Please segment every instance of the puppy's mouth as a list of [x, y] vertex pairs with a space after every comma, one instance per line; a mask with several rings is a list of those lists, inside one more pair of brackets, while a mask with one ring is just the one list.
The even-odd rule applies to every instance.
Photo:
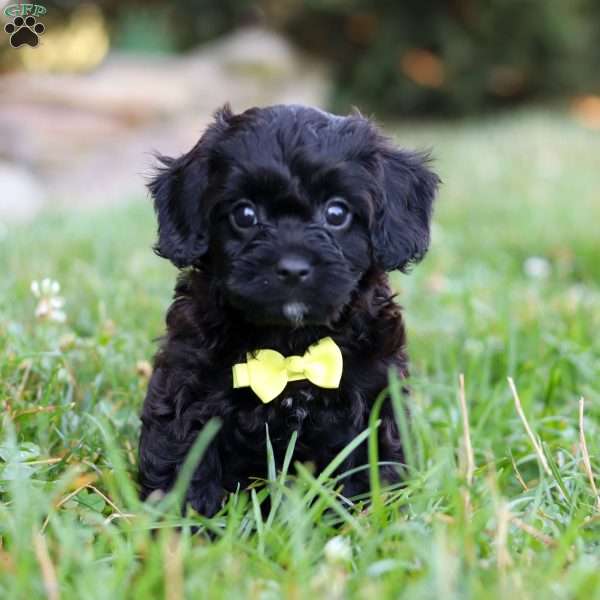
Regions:
[[316, 325], [327, 325], [339, 315], [341, 307], [330, 305], [316, 305], [307, 299], [291, 298], [273, 298], [268, 303], [261, 297], [261, 301], [247, 296], [243, 297], [235, 294], [228, 294], [228, 301], [231, 306], [241, 312], [247, 320], [256, 324], [267, 326], [287, 326], [291, 328], [297, 328]]
[[292, 301], [284, 304], [282, 311], [284, 316], [294, 327], [298, 327], [303, 324], [305, 317], [308, 313], [309, 309], [307, 305], [301, 302]]

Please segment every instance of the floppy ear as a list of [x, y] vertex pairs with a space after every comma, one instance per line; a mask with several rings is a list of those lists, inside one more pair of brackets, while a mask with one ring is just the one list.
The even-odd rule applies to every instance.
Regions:
[[210, 125], [194, 148], [188, 153], [176, 159], [163, 156], [158, 157], [160, 164], [157, 174], [147, 186], [154, 200], [154, 207], [158, 222], [158, 239], [154, 247], [155, 252], [160, 256], [169, 260], [180, 269], [196, 264], [207, 252], [209, 243], [208, 228], [203, 209], [203, 196], [208, 184], [210, 153], [211, 148], [227, 126], [228, 119], [233, 115], [227, 105], [215, 113], [215, 121]]
[[420, 261], [428, 250], [430, 236], [430, 223], [433, 201], [440, 181], [437, 175], [427, 168], [428, 158], [427, 154], [396, 149], [385, 145], [380, 151], [382, 162], [383, 192], [376, 210], [372, 238], [375, 259], [384, 270], [389, 271], [397, 269], [405, 270], [410, 264]]

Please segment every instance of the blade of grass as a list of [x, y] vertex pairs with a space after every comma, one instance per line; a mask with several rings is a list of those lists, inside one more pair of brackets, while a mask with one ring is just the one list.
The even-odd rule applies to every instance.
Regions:
[[329, 508], [333, 510], [341, 519], [361, 536], [365, 536], [365, 531], [356, 518], [351, 515], [348, 511], [344, 509], [342, 505], [335, 496], [332, 490], [327, 489], [320, 480], [312, 475], [305, 466], [300, 463], [296, 463], [296, 469], [300, 478], [307, 482], [315, 497], [319, 496]]
[[552, 473], [548, 465], [546, 457], [538, 440], [532, 430], [524, 413], [518, 393], [514, 382], [512, 378], [508, 377], [508, 383], [513, 396], [514, 401], [517, 412], [523, 424], [529, 438], [533, 446], [543, 470], [547, 475], [552, 476]]
[[374, 403], [369, 416], [368, 460], [369, 462], [369, 474], [371, 495], [372, 511], [377, 522], [382, 523], [383, 515], [383, 500], [381, 494], [380, 468], [378, 462], [379, 457], [378, 438], [378, 426], [380, 422], [379, 417], [382, 405], [387, 396], [387, 390], [384, 390], [377, 398]]
[[296, 442], [298, 435], [297, 431], [294, 431], [291, 436], [285, 454], [281, 472], [279, 478], [279, 483], [272, 494], [272, 502], [270, 511], [267, 520], [267, 528], [271, 527], [276, 514], [283, 498], [283, 490], [285, 486], [285, 482], [295, 447]]
[[415, 452], [413, 442], [413, 435], [408, 423], [409, 419], [400, 382], [398, 375], [395, 369], [390, 369], [389, 374], [389, 391], [395, 418], [401, 438], [404, 456], [405, 466], [410, 473], [416, 471]]
[[116, 488], [112, 490], [112, 494], [116, 493], [124, 499], [127, 508], [122, 509], [128, 512], [136, 512], [141, 503], [134, 485], [128, 474], [128, 469], [112, 433], [109, 423], [104, 419], [97, 418], [92, 415], [86, 415], [95, 425], [100, 432], [104, 442], [104, 448], [109, 461], [112, 465], [111, 473], [114, 477]]
[[253, 509], [254, 518], [258, 540], [258, 551], [261, 556], [264, 556], [264, 546], [265, 542], [264, 525], [260, 506], [255, 489], [251, 489], [251, 497]]
[[468, 487], [472, 486], [475, 467], [474, 454], [471, 439], [469, 420], [466, 398], [464, 373], [459, 375], [459, 393], [460, 405], [463, 423], [463, 431], [464, 449], [466, 462], [465, 475]]
[[36, 557], [38, 561], [46, 594], [48, 600], [59, 600], [59, 585], [56, 573], [56, 569], [51, 560], [45, 536], [35, 529], [33, 532], [33, 545]]
[[545, 452], [549, 467], [553, 477], [564, 499], [570, 507], [572, 506], [572, 502], [571, 498], [561, 474], [558, 466], [552, 456], [551, 452], [548, 451], [546, 445], [542, 443], [542, 448]]
[[[320, 485], [329, 478], [350, 454], [361, 444], [367, 439], [371, 430], [369, 427], [356, 436], [353, 440], [342, 449], [323, 470], [317, 478], [316, 480]], [[303, 499], [305, 505], [310, 505], [316, 494], [315, 489], [311, 487]], [[379, 421], [375, 424], [379, 427]]]
[[269, 432], [268, 423], [265, 423], [266, 446], [267, 458], [267, 465], [268, 479], [273, 482], [276, 478], [276, 465], [274, 452], [272, 444], [270, 439]]
[[579, 401], [579, 429], [580, 447], [584, 468], [590, 484], [590, 486], [596, 499], [596, 503], [597, 509], [600, 509], [600, 497], [598, 493], [592, 468], [589, 454], [586, 441], [584, 423], [584, 404], [585, 402], [582, 396]]

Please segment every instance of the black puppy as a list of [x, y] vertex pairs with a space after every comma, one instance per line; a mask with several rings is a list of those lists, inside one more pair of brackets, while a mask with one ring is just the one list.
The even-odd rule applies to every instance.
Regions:
[[[390, 367], [406, 378], [405, 332], [399, 307], [394, 303], [386, 272], [406, 268], [423, 257], [428, 247], [431, 210], [439, 178], [426, 167], [426, 156], [395, 148], [368, 119], [358, 116], [338, 117], [309, 107], [281, 106], [253, 108], [235, 116], [226, 105], [190, 152], [176, 159], [161, 157], [162, 169], [149, 185], [158, 218], [157, 253], [182, 269], [167, 317], [167, 332], [158, 353], [143, 410], [139, 468], [142, 497], [171, 488], [189, 449], [205, 423], [216, 415], [223, 423], [193, 476], [186, 501], [200, 513], [211, 516], [218, 510], [226, 492], [247, 485], [251, 478], [266, 476], [266, 423], [277, 461], [281, 461], [293, 430], [298, 432], [294, 460], [312, 462], [318, 472], [368, 424], [369, 413], [378, 394], [386, 387]], [[402, 449], [390, 402], [383, 404], [379, 434], [379, 460], [401, 463]], [[343, 494], [349, 498], [369, 490], [368, 473], [363, 469], [343, 480]], [[343, 472], [368, 462], [363, 443], [338, 470]], [[398, 480], [397, 467], [382, 466], [381, 477], [389, 482]]]

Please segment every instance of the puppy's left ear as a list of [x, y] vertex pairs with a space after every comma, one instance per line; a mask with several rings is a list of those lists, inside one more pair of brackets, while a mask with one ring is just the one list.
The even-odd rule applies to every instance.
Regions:
[[227, 127], [229, 119], [233, 116], [228, 104], [216, 112], [214, 120], [191, 151], [177, 158], [173, 158], [162, 156], [158, 158], [161, 164], [156, 175], [148, 184], [153, 200], [158, 222], [158, 239], [154, 247], [155, 252], [160, 256], [169, 260], [178, 268], [182, 268], [197, 264], [207, 252], [209, 244], [208, 229], [204, 207], [204, 195], [208, 186], [211, 151], [215, 144]]
[[420, 262], [428, 250], [430, 238], [430, 222], [433, 203], [440, 180], [428, 167], [428, 154], [405, 151], [385, 145], [379, 150], [382, 161], [383, 192], [376, 210], [373, 228], [373, 247], [375, 259], [380, 266], [387, 271], [398, 269], [404, 270], [412, 263]]

